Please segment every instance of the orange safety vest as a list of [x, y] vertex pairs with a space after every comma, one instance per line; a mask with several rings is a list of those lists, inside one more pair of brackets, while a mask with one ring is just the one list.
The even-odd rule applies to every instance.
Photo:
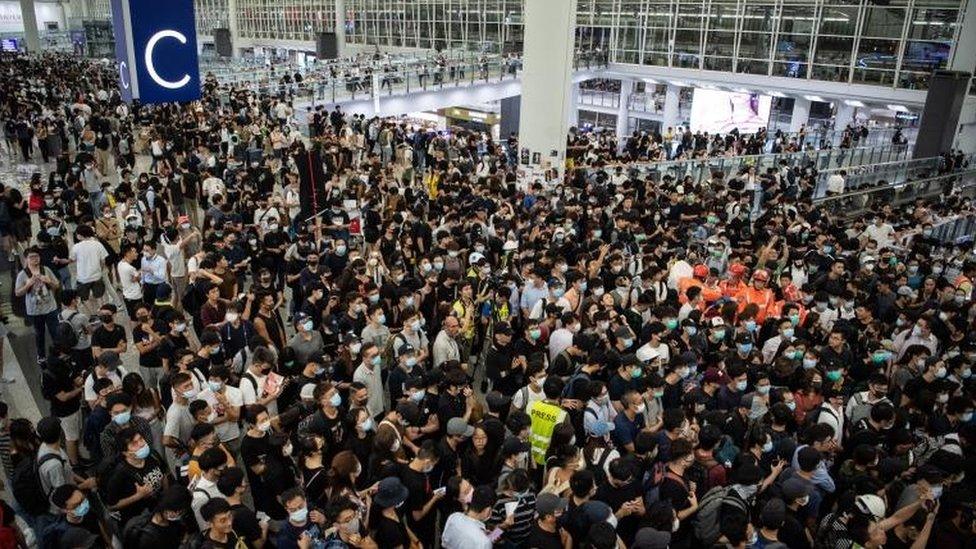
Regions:
[[703, 282], [693, 276], [691, 277], [685, 277], [678, 280], [678, 288], [679, 302], [682, 304], [687, 303], [688, 299], [686, 293], [689, 288], [696, 286], [703, 288]]
[[722, 296], [732, 298], [739, 294], [746, 285], [742, 279], [735, 280], [731, 279], [720, 281], [720, 287], [722, 291]]
[[772, 314], [775, 304], [774, 296], [772, 290], [768, 289], [758, 290], [751, 286], [747, 286], [735, 297], [739, 304], [739, 314], [743, 311], [748, 304], [755, 303], [759, 308], [756, 318], [757, 324], [762, 325], [766, 319], [767, 315]]

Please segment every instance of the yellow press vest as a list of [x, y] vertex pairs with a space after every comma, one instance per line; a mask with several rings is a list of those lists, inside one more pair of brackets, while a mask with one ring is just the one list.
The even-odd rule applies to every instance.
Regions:
[[558, 406], [541, 401], [537, 401], [529, 407], [528, 414], [531, 419], [531, 428], [530, 441], [532, 458], [540, 465], [544, 465], [546, 453], [551, 441], [552, 434], [556, 426], [565, 420], [566, 412]]

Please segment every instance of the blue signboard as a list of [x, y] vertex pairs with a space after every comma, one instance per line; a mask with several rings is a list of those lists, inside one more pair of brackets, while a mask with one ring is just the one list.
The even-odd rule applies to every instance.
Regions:
[[120, 91], [126, 101], [137, 99], [144, 104], [171, 102], [185, 102], [199, 99], [201, 94], [193, 0], [112, 0], [112, 8]]

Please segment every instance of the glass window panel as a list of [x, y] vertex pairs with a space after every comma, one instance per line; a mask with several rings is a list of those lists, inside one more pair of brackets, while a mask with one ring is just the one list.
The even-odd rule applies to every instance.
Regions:
[[862, 35], [868, 37], [900, 38], [902, 34], [906, 9], [901, 8], [879, 7], [874, 7], [866, 9]]
[[924, 8], [915, 10], [909, 26], [909, 39], [935, 40], [941, 39], [950, 40], [954, 37], [955, 28], [959, 14], [958, 9], [938, 9]]
[[819, 34], [826, 35], [853, 36], [855, 32], [858, 14], [858, 7], [823, 6], [822, 19]]
[[911, 72], [902, 70], [899, 75], [899, 87], [909, 89], [928, 89], [929, 80], [931, 75], [931, 72]]
[[734, 4], [712, 4], [710, 13], [709, 24], [709, 29], [723, 29], [734, 30], [736, 27], [738, 16], [737, 6]]
[[762, 33], [743, 33], [740, 39], [739, 54], [739, 58], [760, 59], [769, 59], [771, 35]]
[[701, 33], [697, 30], [684, 30], [680, 29], [675, 32], [674, 52], [691, 53], [699, 54], [701, 43]]
[[905, 46], [902, 68], [903, 70], [927, 72], [946, 67], [951, 46], [950, 42], [922, 41], [908, 41]]
[[778, 39], [775, 57], [778, 60], [782, 60], [800, 62], [806, 62], [809, 57], [809, 52], [811, 41], [810, 35], [801, 34], [785, 34], [781, 32]]
[[735, 32], [709, 32], [705, 51], [706, 55], [716, 55], [730, 57], [734, 49], [735, 39]]
[[721, 57], [705, 57], [704, 62], [704, 68], [708, 70], [722, 71], [731, 72], [733, 69], [733, 61], [731, 58]]
[[859, 67], [855, 67], [852, 82], [859, 84], [874, 84], [891, 86], [894, 82], [894, 70], [871, 69], [867, 69]]
[[848, 66], [851, 60], [851, 53], [853, 45], [853, 39], [846, 37], [840, 37], [820, 36], [817, 40], [814, 63], [822, 65], [837, 65]]
[[667, 52], [669, 48], [670, 30], [663, 28], [649, 28], [646, 30], [644, 51], [652, 51]]
[[774, 27], [775, 9], [775, 5], [746, 5], [742, 26], [743, 31], [762, 32], [772, 32]]
[[860, 40], [858, 56], [855, 63], [855, 68], [860, 69], [892, 69], [896, 68], [897, 62], [898, 46], [899, 42], [895, 40], [865, 39]]
[[815, 17], [815, 11], [813, 8], [792, 5], [783, 7], [779, 32], [800, 35], [809, 35], [813, 29]]
[[700, 28], [704, 19], [701, 5], [697, 5], [679, 4], [678, 11], [676, 28], [695, 29]]
[[795, 61], [789, 62], [775, 62], [773, 68], [773, 75], [794, 78], [806, 78], [808, 65], [805, 62]]
[[819, 80], [827, 80], [841, 82], [847, 82], [849, 78], [849, 67], [845, 66], [832, 66], [814, 65], [812, 68], [812, 78]]
[[768, 61], [755, 60], [749, 59], [738, 59], [738, 72], [742, 73], [763, 75], [768, 74], [769, 69], [769, 65]]

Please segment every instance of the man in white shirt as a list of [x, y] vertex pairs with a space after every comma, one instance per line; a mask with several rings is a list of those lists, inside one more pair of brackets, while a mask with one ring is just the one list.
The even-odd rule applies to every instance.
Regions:
[[844, 194], [846, 185], [845, 178], [847, 174], [846, 170], [842, 170], [837, 173], [834, 173], [828, 177], [826, 185], [826, 193], [829, 195]]
[[169, 230], [163, 243], [163, 254], [168, 262], [170, 282], [175, 297], [174, 306], [177, 310], [182, 311], [181, 300], [188, 284], [188, 271], [186, 251], [189, 246], [201, 238], [198, 230], [190, 227], [188, 216], [182, 216], [178, 219], [182, 233], [175, 228]]
[[277, 398], [280, 395], [283, 385], [268, 391], [266, 387], [268, 376], [277, 357], [266, 347], [257, 347], [252, 354], [252, 361], [247, 370], [241, 377], [239, 388], [241, 392], [243, 405], [261, 404], [265, 406], [272, 417], [278, 415]]
[[383, 413], [385, 409], [383, 384], [380, 373], [380, 365], [381, 361], [380, 350], [375, 344], [365, 343], [361, 349], [362, 361], [355, 371], [352, 380], [366, 386], [368, 393], [366, 407], [371, 417], [376, 417]]
[[134, 265], [138, 257], [138, 252], [135, 245], [128, 244], [122, 249], [122, 260], [118, 263], [117, 268], [118, 276], [121, 284], [124, 302], [130, 319], [135, 320], [135, 315], [137, 307], [143, 302], [143, 289], [140, 282], [141, 278], [139, 271]]
[[105, 286], [103, 280], [104, 261], [108, 257], [108, 253], [104, 246], [96, 239], [94, 229], [87, 225], [80, 225], [75, 233], [80, 240], [73, 245], [69, 253], [69, 259], [76, 264], [77, 287], [78, 295], [92, 314], [100, 308], [105, 292]]
[[[501, 536], [500, 526], [490, 534], [486, 531], [484, 523], [491, 517], [492, 509], [497, 497], [493, 489], [488, 485], [476, 487], [465, 512], [455, 512], [449, 516], [442, 534], [441, 542], [444, 549], [492, 549], [494, 540]], [[507, 528], [514, 523], [514, 515], [508, 514], [502, 524]]]
[[866, 227], [860, 236], [860, 240], [873, 240], [878, 244], [878, 248], [882, 249], [890, 247], [893, 243], [895, 235], [895, 231], [892, 225], [884, 222], [884, 219], [880, 215], [876, 215], [872, 223]]
[[443, 322], [443, 328], [436, 337], [433, 346], [433, 367], [437, 367], [449, 360], [460, 360], [460, 354], [458, 345], [455, 339], [460, 330], [460, 324], [457, 318], [453, 316], [447, 316]]
[[[192, 495], [191, 508], [199, 527], [203, 531], [207, 528], [207, 524], [201, 515], [200, 511], [203, 506], [212, 499], [223, 496], [218, 489], [216, 484], [221, 472], [227, 465], [227, 454], [218, 446], [213, 446], [202, 452], [197, 461], [201, 471], [200, 475], [190, 486]], [[212, 433], [209, 438], [213, 437]]]
[[202, 175], [202, 192], [205, 198], [209, 199], [218, 194], [223, 196], [225, 193], [226, 187], [222, 179], [211, 174], [209, 169], [205, 169]]

